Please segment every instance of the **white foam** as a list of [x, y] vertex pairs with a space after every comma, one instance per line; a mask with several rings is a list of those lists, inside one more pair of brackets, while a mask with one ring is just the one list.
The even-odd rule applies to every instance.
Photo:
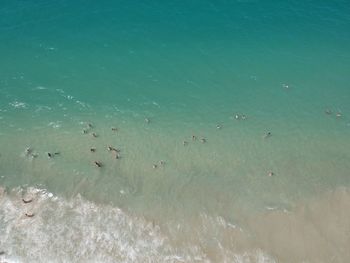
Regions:
[[23, 102], [18, 101], [14, 101], [10, 103], [9, 104], [9, 105], [15, 108], [27, 108], [27, 104]]
[[47, 90], [47, 88], [42, 86], [38, 86], [34, 88], [32, 89], [34, 90]]
[[[6, 253], [0, 257], [0, 261], [13, 262], [211, 262], [201, 245], [197, 244], [176, 246], [170, 242], [169, 237], [153, 222], [131, 215], [116, 207], [109, 205], [100, 205], [87, 201], [79, 195], [69, 200], [56, 196], [44, 189], [30, 188], [25, 189], [17, 188], [6, 194], [1, 187], [0, 191], [0, 248]], [[222, 255], [223, 262], [259, 262], [263, 263], [275, 262], [261, 251], [254, 251], [250, 253], [238, 254], [228, 250], [223, 246], [219, 245]], [[205, 219], [216, 224], [220, 227], [229, 226], [222, 217], [211, 218], [207, 217]], [[21, 198], [33, 199], [32, 203], [24, 204]], [[33, 213], [34, 217], [27, 218], [24, 213]]]
[[61, 122], [62, 123], [61, 121], [56, 121], [54, 122], [50, 122], [48, 125], [48, 126], [53, 128], [56, 129], [60, 128], [62, 126]]

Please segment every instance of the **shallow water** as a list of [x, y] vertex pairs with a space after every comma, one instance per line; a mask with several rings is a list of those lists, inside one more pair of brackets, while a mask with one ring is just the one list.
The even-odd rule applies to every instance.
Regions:
[[[83, 261], [110, 262], [345, 262], [349, 256], [347, 252], [349, 225], [346, 220], [349, 202], [350, 139], [349, 99], [350, 65], [349, 5], [345, 2], [321, 3], [312, 0], [306, 3], [249, 1], [172, 3], [163, 2], [109, 3], [54, 1], [14, 1], [0, 6], [0, 185], [8, 191], [2, 195], [0, 210], [0, 250], [5, 252], [1, 259], [8, 261], [46, 262], [48, 258], [62, 262]], [[30, 205], [24, 205], [20, 199], [27, 194], [35, 199]], [[120, 149], [120, 159], [106, 149], [109, 145]], [[26, 209], [33, 210], [36, 216], [28, 219], [24, 216]], [[97, 169], [93, 161], [100, 161], [103, 166]], [[48, 158], [48, 153], [59, 152], [52, 158]]]

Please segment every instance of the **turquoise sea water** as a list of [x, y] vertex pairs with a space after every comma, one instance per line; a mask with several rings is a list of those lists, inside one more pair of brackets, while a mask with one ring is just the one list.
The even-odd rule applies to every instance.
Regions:
[[[321, 262], [340, 262], [349, 255], [343, 250], [350, 238], [338, 239], [340, 230], [348, 231], [350, 226], [337, 222], [331, 234], [295, 239], [295, 243], [311, 240], [316, 246], [308, 252], [280, 247], [273, 243], [274, 229], [258, 238], [265, 225], [253, 226], [245, 222], [259, 218], [267, 210], [287, 211], [297, 218], [296, 224], [317, 225], [322, 219], [321, 211], [312, 217], [301, 216], [293, 209], [314, 199], [324, 202], [323, 193], [350, 186], [350, 131], [350, 5], [345, 1], [297, 1], [191, 1], [187, 2], [151, 1], [62, 1], [5, 1], [0, 7], [0, 183], [8, 192], [0, 201], [0, 252], [4, 250], [7, 261], [44, 261], [53, 257], [59, 262], [77, 262], [87, 260], [102, 262]], [[19, 196], [36, 196], [34, 230], [22, 230], [20, 222], [23, 210]], [[72, 252], [62, 243], [73, 236], [78, 245]], [[121, 150], [118, 161], [107, 149], [108, 144]], [[106, 233], [119, 233], [121, 237], [96, 238]], [[29, 240], [28, 236], [48, 237], [45, 242]], [[40, 254], [37, 249], [50, 241], [50, 247]], [[102, 161], [103, 168], [94, 167], [93, 161]], [[60, 152], [53, 158], [47, 158], [47, 152]], [[289, 234], [280, 237], [288, 244]], [[230, 225], [241, 231], [231, 233]], [[46, 210], [55, 205], [59, 207], [56, 211]], [[338, 243], [337, 251], [328, 243]], [[56, 241], [51, 240], [50, 233], [57, 235]], [[137, 227], [124, 230], [129, 223]], [[24, 152], [27, 147], [31, 148], [31, 154]], [[91, 147], [97, 148], [95, 153], [90, 152]], [[98, 212], [104, 219], [94, 217]], [[277, 226], [280, 218], [273, 219]], [[270, 131], [272, 136], [263, 138]]]

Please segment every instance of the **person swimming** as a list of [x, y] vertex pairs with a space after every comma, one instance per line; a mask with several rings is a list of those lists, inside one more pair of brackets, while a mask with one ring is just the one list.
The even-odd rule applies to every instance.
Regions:
[[114, 127], [112, 127], [111, 130], [115, 132], [118, 131], [118, 128]]
[[207, 141], [205, 138], [201, 138], [201, 142], [204, 143], [208, 142]]
[[25, 150], [26, 155], [30, 155], [33, 151], [34, 150], [30, 147], [27, 147]]
[[94, 161], [94, 165], [99, 168], [101, 168], [103, 166], [101, 162], [99, 161]]
[[49, 158], [53, 158], [55, 155], [59, 155], [61, 153], [57, 152], [53, 153], [48, 152], [47, 154]]
[[25, 216], [30, 218], [33, 217], [34, 217], [34, 213], [25, 213]]
[[120, 150], [112, 146], [108, 146], [107, 149], [109, 151], [113, 151], [117, 153], [121, 151]]
[[99, 137], [98, 136], [95, 132], [91, 134], [93, 135], [92, 136], [95, 138]]
[[91, 149], [90, 147], [90, 152], [94, 152], [92, 153], [96, 152], [96, 148], [92, 147]]
[[27, 200], [23, 198], [22, 200], [24, 204], [27, 204], [32, 202], [34, 200], [32, 199], [27, 199]]

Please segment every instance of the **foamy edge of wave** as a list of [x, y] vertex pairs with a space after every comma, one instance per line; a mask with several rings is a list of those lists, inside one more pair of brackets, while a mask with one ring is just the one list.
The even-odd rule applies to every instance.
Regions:
[[[88, 201], [79, 195], [69, 200], [55, 195], [45, 189], [31, 187], [25, 188], [20, 187], [7, 191], [0, 187], [0, 247], [6, 254], [0, 256], [0, 261], [13, 262], [122, 262], [211, 262], [199, 246], [188, 247], [187, 249], [176, 247], [170, 242], [168, 238], [154, 222], [129, 214], [118, 208], [110, 205], [98, 204]], [[222, 255], [226, 262], [275, 262], [260, 249], [249, 253], [236, 254], [231, 251], [226, 251], [227, 255]], [[33, 200], [25, 205], [21, 199]], [[26, 217], [26, 214], [34, 213], [33, 218]]]

